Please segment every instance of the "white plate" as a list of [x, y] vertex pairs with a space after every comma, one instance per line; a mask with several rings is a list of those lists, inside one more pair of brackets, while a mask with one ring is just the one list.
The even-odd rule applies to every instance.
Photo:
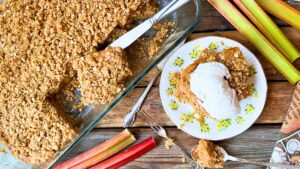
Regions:
[[[261, 113], [265, 104], [267, 92], [267, 85], [266, 78], [261, 65], [257, 59], [246, 47], [235, 41], [221, 37], [210, 36], [198, 39], [187, 43], [174, 53], [167, 62], [163, 70], [160, 82], [160, 94], [163, 106], [166, 113], [176, 126], [192, 136], [203, 139], [214, 140], [221, 140], [233, 137], [245, 131], [254, 123]], [[249, 80], [249, 84], [254, 84], [254, 89], [251, 96], [240, 101], [240, 105], [242, 109], [241, 113], [228, 119], [218, 120], [219, 121], [207, 118], [205, 124], [201, 125], [195, 120], [196, 115], [192, 114], [193, 109], [188, 103], [179, 103], [177, 99], [171, 95], [168, 94], [168, 89], [171, 88], [169, 76], [169, 72], [178, 72], [180, 71], [192, 63], [197, 58], [192, 58], [202, 50], [211, 46], [217, 46], [218, 47], [214, 50], [219, 52], [228, 47], [239, 47], [246, 58], [248, 65], [252, 65], [256, 72]], [[181, 66], [174, 64], [175, 60], [178, 59], [183, 61]], [[174, 109], [170, 108], [170, 103], [174, 103], [179, 107]]]

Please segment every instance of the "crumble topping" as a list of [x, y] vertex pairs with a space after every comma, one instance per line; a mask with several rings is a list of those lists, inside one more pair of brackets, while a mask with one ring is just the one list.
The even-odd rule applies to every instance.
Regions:
[[82, 101], [85, 105], [94, 104], [106, 104], [110, 102], [114, 97], [118, 93], [124, 88], [124, 84], [129, 77], [131, 77], [132, 73], [128, 65], [127, 58], [124, 52], [121, 48], [107, 48], [105, 50], [88, 55], [84, 57], [81, 57], [74, 62], [74, 68], [77, 72], [79, 82], [82, 94]]
[[[0, 84], [1, 88], [0, 97], [0, 141], [7, 145], [15, 156], [27, 162], [34, 164], [41, 164], [53, 157], [71, 141], [77, 136], [77, 121], [68, 116], [53, 97], [57, 97], [57, 93], [64, 88], [66, 84], [74, 79], [74, 84], [78, 86], [76, 73], [72, 66], [75, 59], [83, 55], [92, 56], [99, 54], [87, 54], [95, 52], [98, 45], [103, 44], [116, 27], [123, 28], [129, 21], [130, 15], [141, 6], [147, 4], [149, 0], [124, 0], [120, 1], [108, 0], [68, 0], [64, 1], [56, 0], [47, 1], [43, 0], [5, 0], [0, 6]], [[122, 79], [125, 72], [130, 72], [124, 58], [118, 57], [110, 61], [121, 64], [116, 69], [122, 74], [113, 80], [113, 85], [117, 86], [113, 92], [101, 97], [86, 97], [85, 102], [92, 102], [100, 98], [102, 103], [112, 98], [109, 96], [122, 88]], [[92, 79], [87, 79], [87, 84], [81, 81], [84, 93], [90, 94], [91, 91], [84, 87], [90, 83]], [[94, 68], [102, 68], [97, 60], [104, 61], [107, 65], [110, 60], [97, 58]], [[79, 70], [79, 79], [83, 79], [82, 75]], [[91, 66], [81, 68], [88, 70]], [[69, 100], [73, 98], [69, 92]], [[87, 58], [86, 62], [93, 62]], [[89, 75], [94, 76], [92, 71]], [[95, 88], [101, 84], [96, 84]], [[117, 74], [107, 76], [111, 77]]]
[[219, 53], [217, 57], [217, 61], [223, 63], [228, 69], [231, 75], [231, 78], [227, 79], [229, 80], [229, 85], [233, 88], [235, 89], [237, 96], [239, 100], [245, 99], [246, 97], [250, 96], [250, 87], [247, 81], [251, 75], [251, 71], [250, 67], [247, 63], [244, 56], [241, 51], [238, 47], [233, 47], [235, 48], [230, 48]]

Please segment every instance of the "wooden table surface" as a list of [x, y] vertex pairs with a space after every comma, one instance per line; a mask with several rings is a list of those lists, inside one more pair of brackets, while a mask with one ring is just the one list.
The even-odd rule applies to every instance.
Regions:
[[[262, 114], [255, 124], [244, 133], [234, 138], [218, 142], [217, 143], [225, 148], [229, 153], [239, 157], [261, 161], [268, 161], [275, 143], [279, 136], [279, 130], [286, 113], [294, 90], [294, 86], [290, 85], [285, 79], [246, 39], [209, 4], [203, 0], [202, 3], [202, 20], [188, 40], [194, 39], [203, 36], [214, 35], [226, 37], [233, 39], [243, 44], [257, 56], [262, 65], [268, 80], [268, 93], [267, 102]], [[113, 136], [123, 130], [122, 125], [122, 121], [125, 114], [130, 111], [132, 106], [144, 90], [146, 86], [153, 76], [155, 71], [151, 71], [144, 80], [139, 83], [137, 87], [130, 92], [98, 125], [95, 129], [82, 140], [67, 156], [67, 159], [90, 148]], [[125, 169], [135, 169], [139, 168], [152, 169], [191, 168], [187, 163], [182, 163], [182, 156], [171, 149], [167, 151], [164, 147], [164, 140], [156, 136], [142, 120], [138, 117], [134, 126], [130, 129], [140, 141], [152, 136], [156, 138], [159, 147], [123, 167]], [[156, 118], [158, 123], [165, 127], [168, 133], [185, 151], [189, 152], [193, 145], [197, 144], [198, 139], [188, 135], [175, 127], [173, 123], [169, 120], [164, 111], [160, 100], [158, 86], [158, 80], [152, 89], [144, 103], [142, 109], [150, 110], [152, 116]], [[300, 51], [300, 31], [290, 27], [281, 21], [274, 19], [280, 25], [287, 36]], [[245, 169], [254, 168], [264, 168], [255, 166], [227, 162], [225, 168], [236, 169], [241, 168]], [[300, 4], [293, 4], [294, 6], [300, 10]], [[295, 65], [300, 70], [300, 60]]]

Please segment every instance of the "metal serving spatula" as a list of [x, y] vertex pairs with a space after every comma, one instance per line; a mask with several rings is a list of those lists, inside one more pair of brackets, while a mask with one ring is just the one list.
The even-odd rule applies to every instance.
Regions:
[[[122, 36], [111, 44], [110, 47], [120, 47], [124, 49], [126, 48], [146, 32], [156, 23], [162, 19], [166, 16], [170, 14], [186, 4], [192, 0], [173, 0], [165, 7], [155, 15], [151, 18], [145, 21], [127, 33]], [[132, 109], [125, 117], [123, 121], [124, 125], [124, 127], [128, 127], [132, 125], [133, 124], [135, 120], [136, 114], [140, 109], [143, 102], [150, 90], [155, 81], [160, 74], [165, 62], [167, 62], [165, 58], [158, 66], [159, 70], [154, 76], [143, 93], [139, 99], [135, 104]]]
[[110, 43], [109, 47], [120, 47], [123, 49], [127, 48], [130, 45], [134, 42], [146, 32], [155, 24], [162, 19], [187, 3], [192, 0], [172, 0], [172, 1], [157, 13], [152, 17], [148, 19], [128, 32], [116, 40], [111, 44]]

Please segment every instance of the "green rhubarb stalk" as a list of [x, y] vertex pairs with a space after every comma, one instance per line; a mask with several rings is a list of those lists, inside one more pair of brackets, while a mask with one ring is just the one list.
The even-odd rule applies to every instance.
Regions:
[[228, 0], [208, 0], [218, 11], [250, 41], [275, 67], [278, 71], [282, 73], [289, 81], [292, 84], [294, 84], [300, 80], [300, 73], [282, 54], [263, 36], [256, 27], [249, 22]]
[[129, 137], [115, 145], [106, 150], [78, 164], [69, 168], [70, 169], [83, 169], [88, 168], [100, 162], [117, 153], [131, 144], [135, 141], [135, 138], [132, 136]]
[[256, 0], [257, 3], [265, 10], [275, 16], [291, 25], [296, 28], [300, 30], [300, 11], [294, 8], [282, 0]]
[[299, 52], [295, 47], [287, 38], [279, 28], [272, 20], [255, 1], [256, 0], [234, 0], [234, 1], [238, 6], [252, 21], [261, 31], [276, 48], [283, 54], [292, 62], [293, 62], [300, 57], [300, 53]]
[[104, 157], [108, 155], [106, 152], [111, 149], [114, 150], [121, 145], [127, 144], [128, 140], [133, 142], [135, 139], [133, 135], [131, 134], [129, 130], [125, 129], [120, 133], [111, 138], [111, 139], [104, 142], [79, 155], [58, 165], [53, 168], [56, 169], [68, 169], [77, 165], [83, 163], [88, 160], [100, 154], [100, 156]]

